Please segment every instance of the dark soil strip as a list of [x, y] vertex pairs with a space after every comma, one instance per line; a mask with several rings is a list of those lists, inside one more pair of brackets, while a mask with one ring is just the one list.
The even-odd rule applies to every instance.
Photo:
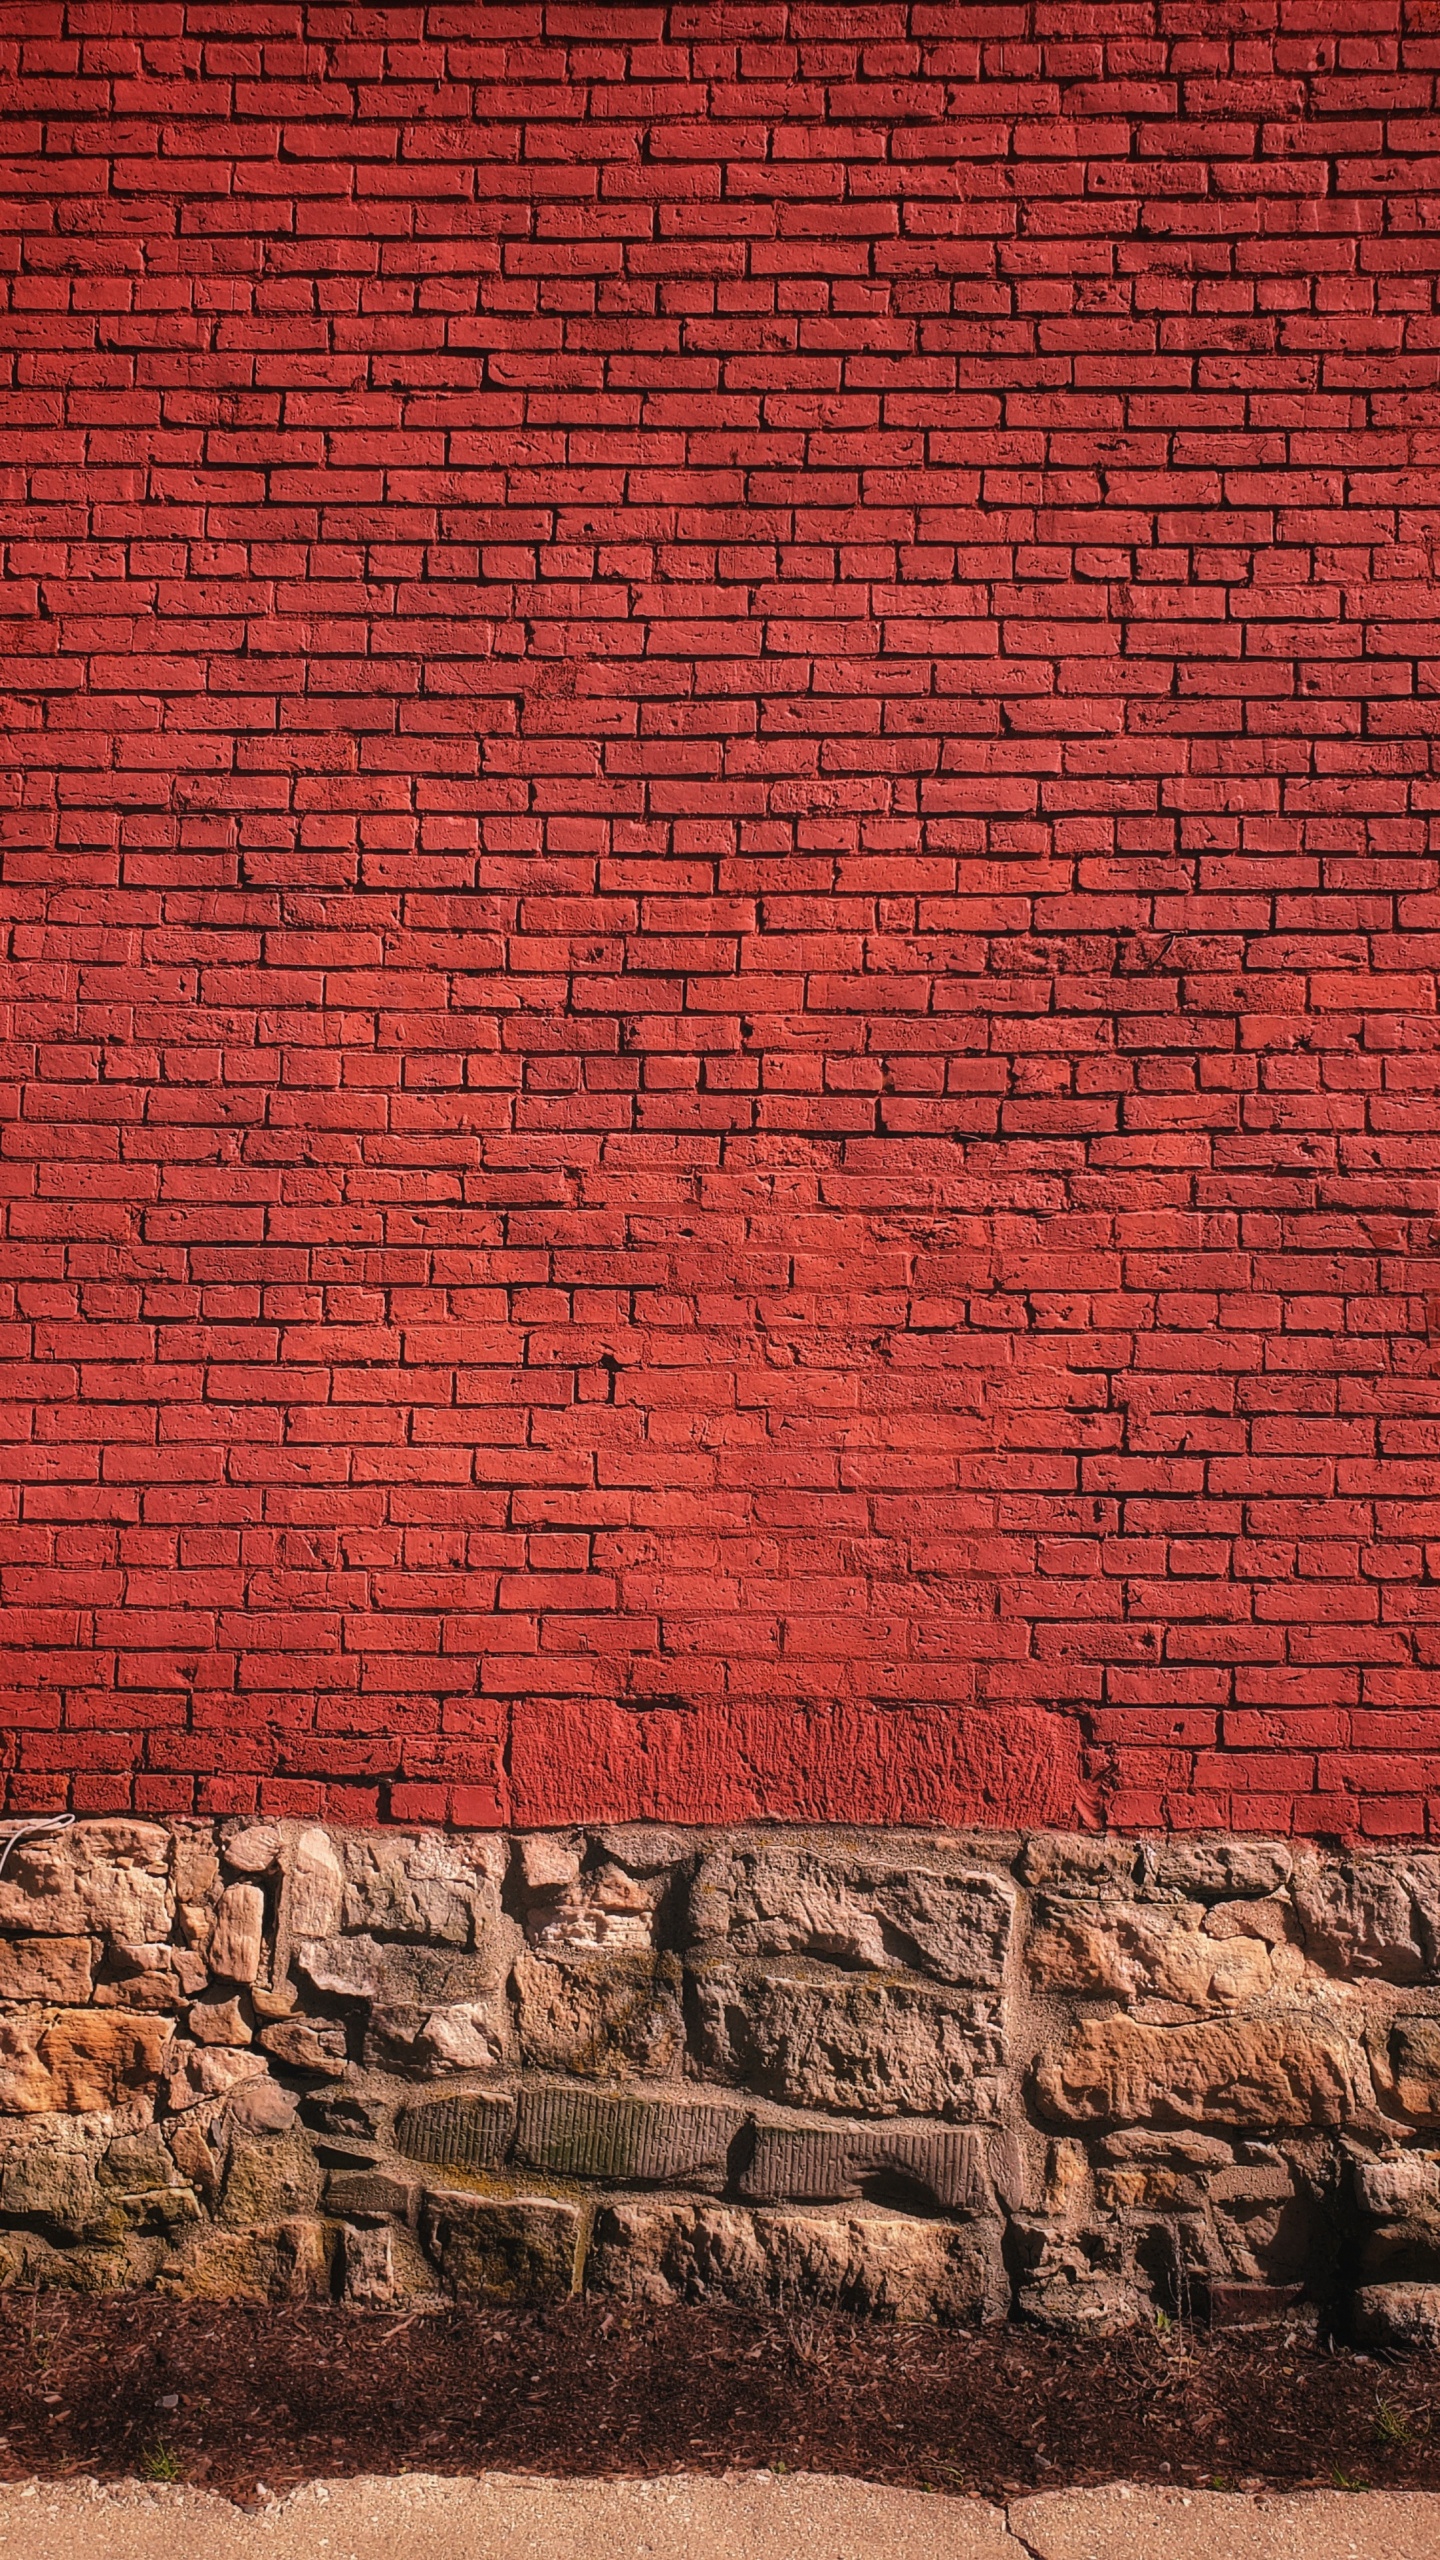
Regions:
[[187, 2479], [245, 2501], [308, 2477], [411, 2470], [609, 2475], [784, 2466], [1002, 2498], [1033, 2489], [1125, 2477], [1176, 2484], [1440, 2487], [1440, 2359], [1384, 2364], [1291, 2330], [1209, 2336], [1180, 2329], [1083, 2344], [1010, 2329], [975, 2336], [812, 2315], [768, 2319], [701, 2309], [623, 2315], [580, 2303], [543, 2314], [453, 2310], [398, 2318], [306, 2304], [279, 2308], [12, 2293], [0, 2299], [0, 2478], [75, 2474]]

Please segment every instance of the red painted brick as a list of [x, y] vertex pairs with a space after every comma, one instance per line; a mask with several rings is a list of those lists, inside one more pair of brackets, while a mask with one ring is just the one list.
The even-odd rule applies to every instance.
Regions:
[[1440, 1098], [1436, 312], [1421, 150], [1440, 72], [1422, 0], [1355, 13], [1087, 9], [896, 0], [894, 6], [438, 6], [387, 14], [140, 0], [121, 14], [17, 0], [0, 23], [0, 847], [8, 934], [0, 1034], [0, 1756], [9, 1805], [489, 1824], [611, 1817], [1100, 1822], [1408, 1835], [1440, 1824]]

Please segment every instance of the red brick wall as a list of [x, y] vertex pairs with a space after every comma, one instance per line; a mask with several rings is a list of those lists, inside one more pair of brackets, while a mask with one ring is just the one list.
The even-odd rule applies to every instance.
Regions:
[[4, 858], [9, 1004], [4, 1027], [6, 1757], [12, 1806], [276, 1809], [463, 1821], [786, 1814], [1422, 1831], [1440, 1792], [1440, 1396], [1424, 1328], [1440, 1279], [1435, 748], [1440, 712], [1440, 13], [1431, 0], [1159, 0], [1153, 5], [330, 6], [27, 4], [0, 8]]

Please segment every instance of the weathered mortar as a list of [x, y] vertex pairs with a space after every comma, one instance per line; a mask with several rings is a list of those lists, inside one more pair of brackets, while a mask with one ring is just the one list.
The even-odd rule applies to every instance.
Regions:
[[1059, 2326], [1111, 2329], [1177, 2304], [1219, 2317], [1268, 2316], [1306, 2298], [1378, 2339], [1440, 2335], [1440, 1857], [1409, 1851], [1332, 1854], [1225, 1836], [1156, 1844], [1036, 1835], [592, 1830], [559, 1836], [347, 1834], [299, 1824], [155, 1824], [115, 1818], [17, 1845], [0, 1885], [0, 2282], [263, 2295], [334, 2288], [357, 2300], [556, 2297], [580, 2286], [635, 2300], [819, 2301], [910, 2316], [981, 2321], [1012, 2311]]

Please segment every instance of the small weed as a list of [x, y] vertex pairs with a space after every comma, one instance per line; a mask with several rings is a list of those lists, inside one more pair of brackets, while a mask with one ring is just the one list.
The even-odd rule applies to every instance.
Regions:
[[1407, 2446], [1413, 2441], [1410, 2421], [1406, 2412], [1382, 2396], [1377, 2394], [1376, 2408], [1375, 2433], [1379, 2443], [1388, 2447], [1398, 2448]]
[[140, 2476], [148, 2481], [160, 2483], [176, 2483], [183, 2477], [180, 2463], [170, 2449], [160, 2441], [141, 2452], [139, 2467]]
[[1173, 2331], [1175, 2324], [1170, 2315], [1162, 2309], [1157, 2309], [1154, 2314], [1154, 2324], [1156, 2335], [1161, 2338], [1169, 2336]]
[[1351, 2476], [1338, 2467], [1331, 2471], [1331, 2482], [1335, 2488], [1348, 2491], [1359, 2491], [1365, 2489], [1368, 2485], [1365, 2480], [1358, 2476]]

